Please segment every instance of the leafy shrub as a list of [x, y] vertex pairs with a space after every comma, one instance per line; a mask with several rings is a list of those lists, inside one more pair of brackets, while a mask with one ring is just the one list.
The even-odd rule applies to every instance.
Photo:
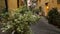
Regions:
[[48, 15], [48, 19], [49, 23], [55, 25], [56, 26], [60, 26], [60, 15], [57, 9], [55, 8], [53, 8], [53, 9], [49, 11]]
[[40, 12], [42, 15], [42, 8], [40, 7], [38, 8], [33, 9], [33, 13], [39, 15]]
[[[32, 34], [31, 31], [30, 25], [35, 23], [39, 20], [40, 16], [37, 15], [32, 13], [32, 12], [27, 9], [27, 7], [20, 7], [22, 8], [18, 8], [15, 12], [12, 19], [12, 16], [10, 19], [9, 15], [5, 20], [6, 20], [6, 23], [3, 19], [2, 22], [3, 27], [1, 28], [2, 32], [9, 31], [15, 31], [14, 34]], [[1, 13], [4, 15], [6, 13]], [[8, 16], [8, 11], [7, 14]], [[6, 16], [5, 15], [5, 17], [6, 17]], [[3, 18], [4, 20], [4, 17]]]
[[60, 14], [58, 14], [55, 21], [56, 22], [58, 27], [60, 28]]
[[3, 19], [7, 19], [8, 15], [9, 16], [7, 12], [9, 12], [5, 9], [7, 8], [2, 9], [2, 11], [0, 13], [0, 21], [4, 21], [2, 20], [7, 21]]

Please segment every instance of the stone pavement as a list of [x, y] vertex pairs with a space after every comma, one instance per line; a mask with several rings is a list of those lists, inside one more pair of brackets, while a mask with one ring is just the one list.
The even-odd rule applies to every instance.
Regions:
[[31, 25], [32, 30], [34, 34], [60, 34], [60, 29], [59, 29], [52, 25], [48, 23], [48, 20], [43, 17], [41, 17], [41, 18], [38, 22], [37, 24]]

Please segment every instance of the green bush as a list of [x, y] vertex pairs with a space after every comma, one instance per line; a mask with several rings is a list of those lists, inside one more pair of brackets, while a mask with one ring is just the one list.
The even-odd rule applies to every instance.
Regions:
[[2, 9], [2, 11], [0, 13], [0, 21], [4, 21], [2, 20], [6, 21], [5, 18], [6, 20], [8, 16], [9, 16], [7, 12], [9, 12], [5, 9], [7, 8]]
[[[36, 23], [39, 20], [40, 16], [39, 15], [33, 14], [33, 12], [28, 10], [27, 7], [22, 7], [17, 9], [17, 8], [14, 14], [13, 17], [9, 17], [9, 16], [7, 16], [7, 18], [6, 19], [4, 19], [4, 17], [3, 18], [4, 20], [2, 20], [2, 25], [3, 27], [1, 28], [2, 32], [6, 32], [6, 31], [15, 31], [14, 33], [16, 34], [33, 34], [31, 33], [31, 29], [30, 26], [32, 24]], [[5, 13], [2, 13], [3, 15], [5, 15]], [[6, 15], [8, 15], [8, 11]], [[6, 20], [6, 22], [4, 20]], [[6, 16], [5, 17], [6, 17]]]
[[60, 15], [57, 9], [55, 8], [53, 8], [53, 9], [49, 11], [48, 15], [48, 19], [49, 23], [55, 25], [56, 26], [60, 26]]

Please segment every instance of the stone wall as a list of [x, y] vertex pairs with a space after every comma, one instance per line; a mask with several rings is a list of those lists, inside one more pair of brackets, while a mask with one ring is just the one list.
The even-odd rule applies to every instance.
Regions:
[[4, 7], [5, 9], [5, 1], [4, 0], [0, 0], [0, 12]]
[[[41, 6], [44, 12], [44, 15], [47, 16], [49, 10], [55, 7], [60, 8], [58, 7], [60, 6], [57, 7], [57, 0], [38, 0], [38, 7]], [[45, 5], [45, 3], [48, 3], [48, 6]], [[48, 8], [47, 9], [47, 7], [48, 7]]]
[[10, 9], [16, 9], [17, 7], [17, 0], [7, 0], [8, 4], [8, 9], [12, 10]]

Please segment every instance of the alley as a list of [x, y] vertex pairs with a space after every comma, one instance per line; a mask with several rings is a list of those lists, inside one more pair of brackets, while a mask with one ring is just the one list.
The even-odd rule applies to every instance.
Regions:
[[35, 34], [60, 34], [60, 29], [59, 29], [52, 25], [48, 23], [48, 20], [43, 17], [41, 17], [41, 18], [38, 22], [37, 24], [31, 26], [32, 30], [34, 33]]

